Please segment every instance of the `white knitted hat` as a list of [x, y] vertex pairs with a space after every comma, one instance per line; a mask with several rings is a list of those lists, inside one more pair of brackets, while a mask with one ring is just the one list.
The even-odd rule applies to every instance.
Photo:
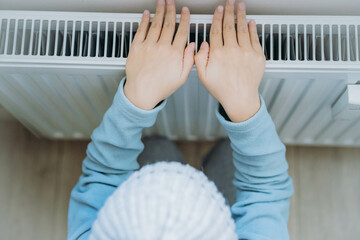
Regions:
[[214, 183], [209, 181], [204, 174], [188, 165], [184, 165], [177, 162], [159, 162], [145, 167], [131, 175], [108, 199], [103, 207], [99, 212], [97, 220], [94, 222], [90, 239], [95, 240], [203, 240], [228, 240], [237, 239], [234, 222], [231, 216], [230, 208], [226, 205], [224, 197], [219, 193]]

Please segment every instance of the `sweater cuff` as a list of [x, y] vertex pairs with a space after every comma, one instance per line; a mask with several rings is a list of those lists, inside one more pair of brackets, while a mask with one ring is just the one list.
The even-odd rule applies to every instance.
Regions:
[[262, 124], [269, 115], [267, 111], [265, 103], [261, 95], [260, 96], [260, 100], [261, 104], [260, 108], [256, 114], [249, 119], [245, 121], [241, 122], [232, 122], [229, 120], [219, 112], [219, 110], [216, 111], [216, 115], [218, 119], [221, 124], [227, 131], [234, 132], [247, 132], [257, 128]]
[[126, 79], [126, 75], [121, 81], [118, 88], [114, 101], [114, 105], [127, 115], [129, 119], [136, 120], [145, 120], [150, 118], [156, 118], [157, 114], [164, 108], [167, 102], [167, 100], [162, 101], [162, 102], [153, 109], [151, 110], [146, 110], [139, 108], [132, 103], [131, 102], [125, 95], [124, 92], [124, 86]]

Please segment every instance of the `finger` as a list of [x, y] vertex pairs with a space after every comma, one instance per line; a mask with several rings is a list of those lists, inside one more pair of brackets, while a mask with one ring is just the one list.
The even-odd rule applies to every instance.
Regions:
[[241, 2], [238, 4], [237, 15], [237, 30], [238, 42], [240, 46], [244, 47], [248, 47], [250, 46], [250, 42], [248, 28], [246, 17], [245, 3]]
[[159, 39], [162, 28], [163, 20], [164, 20], [165, 8], [165, 0], [158, 0], [156, 11], [155, 15], [152, 21], [151, 27], [150, 27], [148, 35], [146, 39], [146, 41], [153, 42], [157, 42]]
[[186, 47], [184, 51], [183, 70], [181, 78], [184, 80], [184, 83], [188, 77], [189, 74], [194, 64], [194, 59], [195, 43], [193, 42]]
[[255, 21], [253, 20], [252, 19], [249, 23], [249, 27], [250, 37], [251, 44], [253, 48], [254, 49], [258, 52], [262, 52], [262, 48], [260, 44], [258, 35]]
[[175, 30], [176, 14], [176, 9], [174, 0], [166, 0], [167, 3], [166, 12], [164, 23], [161, 33], [160, 40], [158, 41], [171, 44], [172, 42]]
[[173, 44], [176, 48], [177, 47], [181, 49], [185, 49], [184, 48], [187, 42], [189, 31], [190, 13], [189, 9], [187, 7], [183, 7], [181, 15], [181, 17], [178, 30], [177, 31]]
[[150, 12], [147, 10], [145, 10], [143, 14], [141, 22], [137, 31], [134, 38], [133, 43], [134, 44], [142, 42], [145, 40], [149, 24], [150, 20]]
[[212, 49], [222, 47], [223, 45], [222, 27], [223, 13], [224, 9], [222, 5], [218, 6], [214, 13], [213, 20], [210, 32], [210, 40], [211, 44], [210, 48]]
[[235, 23], [234, 10], [235, 0], [228, 0], [225, 7], [225, 12], [223, 24], [223, 31], [224, 41], [224, 45], [237, 45], [237, 42], [235, 28]]
[[207, 63], [208, 63], [209, 53], [209, 45], [208, 43], [204, 41], [201, 45], [200, 49], [196, 55], [195, 56], [195, 62], [197, 70], [199, 77], [200, 80], [205, 79]]

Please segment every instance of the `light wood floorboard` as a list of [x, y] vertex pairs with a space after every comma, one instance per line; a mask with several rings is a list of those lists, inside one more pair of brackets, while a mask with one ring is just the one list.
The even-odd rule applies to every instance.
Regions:
[[[1, 239], [29, 239], [44, 240], [53, 239], [58, 240], [66, 238], [67, 211], [70, 192], [81, 174], [81, 163], [85, 156], [86, 147], [88, 142], [80, 141], [51, 141], [36, 138], [18, 123], [14, 122], [0, 122], [0, 225]], [[301, 147], [287, 147], [287, 157], [289, 164], [289, 172], [293, 179], [295, 188], [295, 193], [291, 200], [289, 227], [291, 239], [300, 240], [330, 240], [334, 239], [356, 240], [360, 239], [360, 148], [323, 148]], [[176, 142], [190, 164], [201, 169], [201, 160], [215, 143], [211, 142]]]

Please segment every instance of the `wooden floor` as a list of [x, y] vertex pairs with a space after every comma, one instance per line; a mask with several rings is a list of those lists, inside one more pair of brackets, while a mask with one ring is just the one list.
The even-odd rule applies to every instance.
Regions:
[[[66, 237], [67, 210], [70, 191], [76, 182], [81, 172], [81, 163], [84, 157], [87, 142], [51, 141], [38, 139], [17, 123], [0, 123], [0, 239], [13, 240], [11, 239], [62, 240]], [[303, 240], [340, 240], [360, 240], [360, 150], [353, 148], [328, 148], [288, 147], [287, 156], [290, 167], [289, 171], [294, 180], [295, 192], [292, 200], [289, 228], [292, 239]], [[200, 167], [199, 162], [193, 160], [201, 158], [215, 143], [197, 143], [181, 142], [177, 144], [185, 155], [195, 166]]]

